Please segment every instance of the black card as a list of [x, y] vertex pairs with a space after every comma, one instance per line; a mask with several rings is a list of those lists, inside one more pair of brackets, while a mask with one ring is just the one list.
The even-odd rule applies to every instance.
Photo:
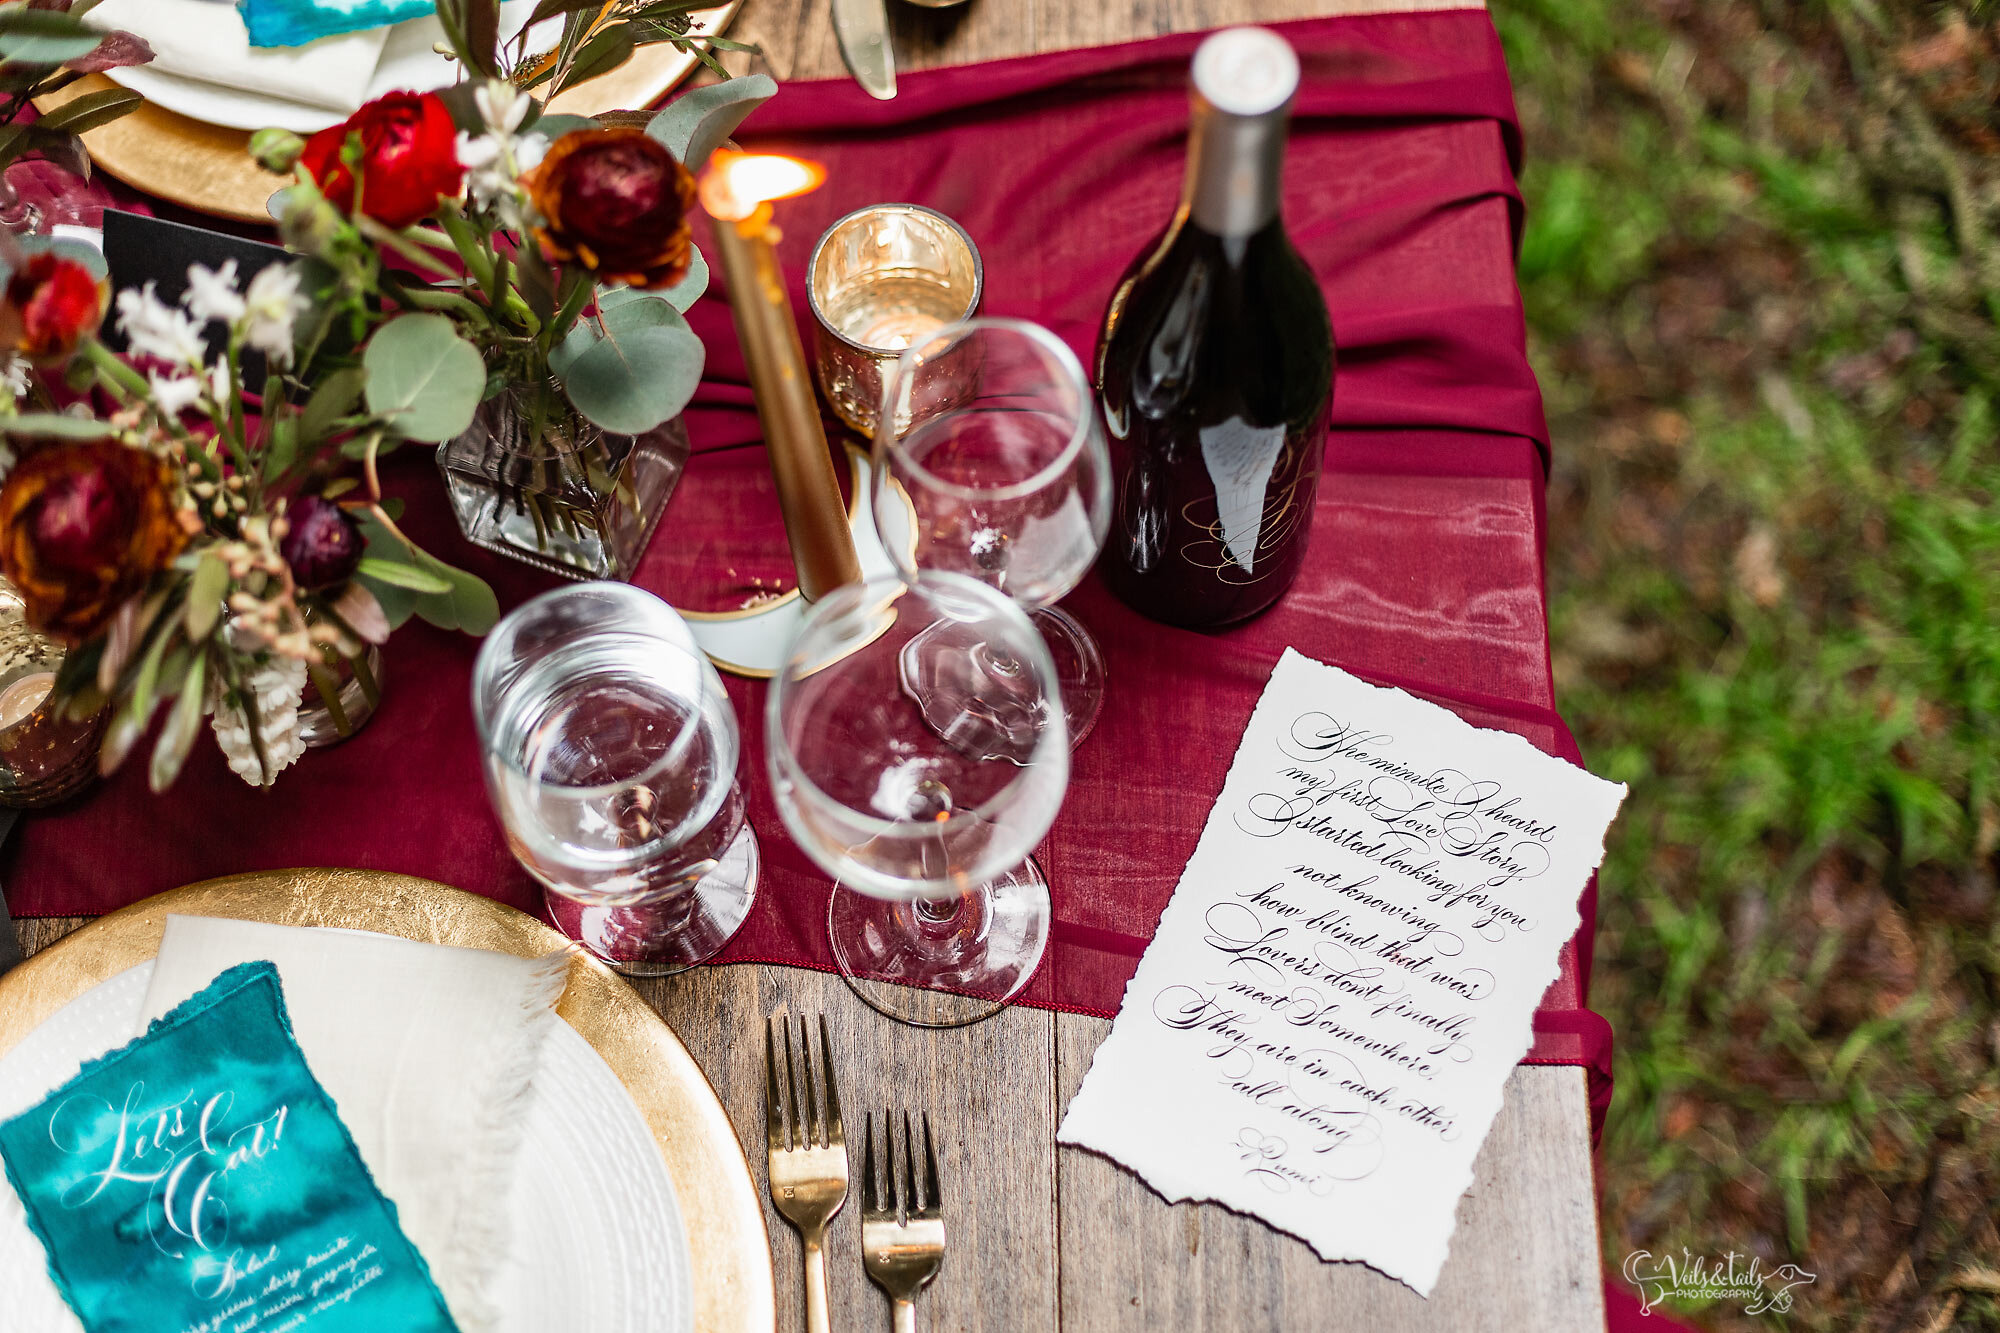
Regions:
[[[187, 270], [192, 263], [217, 271], [229, 260], [236, 259], [239, 287], [244, 287], [268, 265], [289, 261], [293, 257], [281, 247], [143, 215], [107, 209], [104, 214], [104, 248], [113, 293], [155, 282], [158, 298], [171, 305], [180, 301], [187, 288]], [[253, 388], [263, 382], [265, 371], [262, 354], [247, 350], [244, 355], [244, 382]], [[203, 330], [211, 360], [223, 351], [223, 329], [213, 322]], [[106, 320], [103, 338], [115, 351], [125, 351], [125, 339], [117, 329], [115, 313]]]

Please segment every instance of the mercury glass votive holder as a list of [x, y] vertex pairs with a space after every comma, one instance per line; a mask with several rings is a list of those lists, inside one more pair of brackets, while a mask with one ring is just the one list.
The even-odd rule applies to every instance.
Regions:
[[108, 709], [88, 719], [75, 720], [47, 702], [66, 651], [62, 645], [28, 626], [23, 601], [16, 589], [0, 580], [0, 806], [29, 808], [56, 804], [90, 785], [98, 777], [98, 753]]
[[821, 237], [812, 254], [808, 277], [809, 303], [816, 328], [816, 373], [822, 392], [839, 419], [865, 435], [873, 433], [885, 384], [901, 352], [939, 329], [976, 315], [983, 298], [983, 265], [976, 247], [962, 227], [940, 212], [915, 204], [879, 204], [856, 210], [835, 222]]

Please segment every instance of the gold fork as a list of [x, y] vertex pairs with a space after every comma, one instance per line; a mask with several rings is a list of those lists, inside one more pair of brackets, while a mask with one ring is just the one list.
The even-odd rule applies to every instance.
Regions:
[[[804, 1249], [806, 1333], [830, 1333], [824, 1247], [826, 1226], [844, 1204], [848, 1180], [848, 1163], [825, 1015], [820, 1015], [820, 1080], [825, 1090], [825, 1115], [821, 1116], [815, 1094], [811, 1045], [804, 1015], [799, 1015], [796, 1063], [789, 1022], [774, 1015], [767, 1025], [767, 1110], [768, 1174], [775, 1207], [800, 1232]], [[783, 1046], [784, 1084], [789, 1094], [781, 1092], [778, 1047]]]
[[936, 1276], [944, 1254], [945, 1236], [934, 1147], [927, 1112], [922, 1117], [924, 1143], [923, 1174], [919, 1182], [909, 1113], [904, 1111], [902, 1169], [898, 1172], [893, 1116], [885, 1111], [884, 1131], [887, 1189], [875, 1165], [876, 1140], [871, 1111], [865, 1126], [862, 1229], [864, 1267], [871, 1278], [892, 1300], [894, 1333], [915, 1333], [913, 1296]]

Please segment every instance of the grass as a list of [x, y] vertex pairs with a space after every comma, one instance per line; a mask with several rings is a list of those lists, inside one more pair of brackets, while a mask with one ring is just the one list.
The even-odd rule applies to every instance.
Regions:
[[1550, 575], [1559, 700], [1594, 770], [1633, 785], [1604, 869], [1594, 999], [1618, 1032], [1617, 1091], [1602, 1150], [1606, 1261], [1636, 1250], [1753, 1254], [1817, 1274], [1785, 1317], [1714, 1304], [1685, 1311], [1713, 1328], [2000, 1330], [2000, 928], [1995, 927], [2000, 810], [2000, 271], [2000, 6], [1885, 0], [1492, 0], [1525, 121], [1530, 225], [1519, 258], [1535, 360], [1553, 421]]

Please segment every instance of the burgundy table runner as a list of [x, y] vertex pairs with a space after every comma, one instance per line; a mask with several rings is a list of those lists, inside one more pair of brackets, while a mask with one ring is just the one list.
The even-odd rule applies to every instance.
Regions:
[[[1483, 10], [1314, 20], [1281, 26], [1305, 64], [1286, 172], [1286, 220], [1328, 295], [1339, 353], [1333, 417], [1306, 572], [1275, 610], [1218, 635], [1176, 630], [1138, 618], [1090, 580], [1066, 602], [1103, 643], [1110, 681], [1098, 728], [1076, 754], [1068, 802], [1040, 855], [1053, 887], [1056, 922], [1050, 953], [1024, 999], [1033, 1005], [1111, 1015], [1202, 828], [1267, 674], [1286, 645], [1379, 682], [1401, 686], [1574, 761], [1577, 749], [1553, 707], [1542, 573], [1544, 426], [1512, 264], [1519, 219], [1517, 126], [1499, 42]], [[1040, 320], [1088, 359], [1115, 278], [1174, 208], [1184, 147], [1186, 70], [1199, 36], [1184, 36], [907, 75], [894, 102], [874, 102], [847, 80], [787, 84], [750, 122], [745, 145], [813, 157], [830, 168], [822, 190], [777, 206], [795, 307], [804, 314], [803, 261], [824, 226], [856, 206], [893, 199], [930, 204], [962, 222], [984, 255], [988, 312]], [[386, 647], [386, 698], [374, 722], [350, 743], [308, 756], [267, 792], [247, 788], [204, 743], [168, 797], [151, 797], [139, 762], [69, 806], [22, 821], [1, 878], [18, 915], [97, 914], [182, 883], [239, 871], [309, 865], [371, 867], [426, 876], [538, 911], [538, 893], [510, 856], [484, 797], [467, 688], [477, 641], [412, 623]], [[697, 453], [636, 581], [689, 609], [719, 610], [794, 584], [737, 342], [719, 292], [689, 314], [709, 349], [709, 372], [688, 417]], [[755, 912], [722, 959], [826, 967], [826, 878], [789, 842], [769, 797], [762, 740], [763, 685], [730, 679], [745, 738], [740, 773], [766, 859]], [[1609, 1027], [1586, 1007], [1595, 887], [1538, 1016], [1530, 1062], [1589, 1065], [1595, 1109], [1608, 1093]], [[388, 466], [420, 541], [490, 578], [506, 608], [554, 581], [465, 546], [452, 531], [428, 451], [404, 450]]]

